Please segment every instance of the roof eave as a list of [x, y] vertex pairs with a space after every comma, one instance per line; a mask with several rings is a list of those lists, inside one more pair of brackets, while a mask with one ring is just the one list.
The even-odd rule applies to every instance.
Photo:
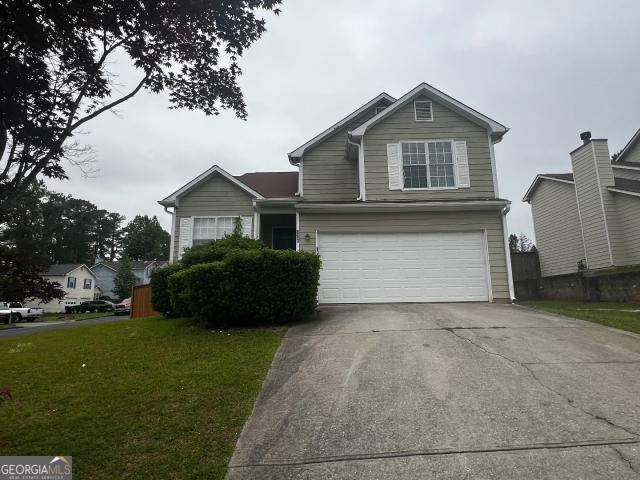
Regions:
[[575, 185], [575, 182], [573, 181], [550, 177], [545, 175], [538, 174], [527, 191], [525, 195], [521, 201], [529, 203], [532, 195], [535, 191], [542, 180], [548, 180]]

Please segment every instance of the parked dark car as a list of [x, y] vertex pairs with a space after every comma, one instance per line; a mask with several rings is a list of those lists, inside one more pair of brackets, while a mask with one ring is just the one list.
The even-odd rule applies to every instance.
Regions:
[[97, 312], [101, 312], [114, 311], [114, 304], [111, 302], [103, 300], [94, 300], [90, 301], [85, 301], [77, 305], [70, 306], [65, 308], [67, 313]]
[[128, 298], [123, 300], [119, 303], [115, 305], [115, 312], [114, 310], [115, 315], [129, 315], [131, 310], [131, 298]]

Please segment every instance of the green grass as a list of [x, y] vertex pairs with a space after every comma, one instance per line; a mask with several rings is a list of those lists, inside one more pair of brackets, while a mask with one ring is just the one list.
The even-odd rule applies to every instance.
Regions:
[[0, 450], [3, 455], [73, 455], [74, 479], [147, 478], [222, 478], [236, 442], [286, 329], [276, 328], [212, 331], [191, 325], [185, 320], [147, 318], [26, 335], [12, 339], [0, 340], [0, 388], [11, 388], [13, 400], [0, 400]]
[[590, 321], [604, 325], [629, 331], [640, 334], [640, 312], [629, 312], [621, 310], [640, 310], [640, 304], [602, 302], [586, 303], [574, 301], [555, 301], [545, 300], [543, 301], [529, 301], [517, 302], [523, 305], [550, 312], [576, 318]]
[[61, 313], [46, 313], [41, 316], [37, 321], [60, 321], [71, 320], [76, 321], [102, 317], [115, 315], [113, 312], [84, 312], [82, 313], [73, 313], [69, 314]]

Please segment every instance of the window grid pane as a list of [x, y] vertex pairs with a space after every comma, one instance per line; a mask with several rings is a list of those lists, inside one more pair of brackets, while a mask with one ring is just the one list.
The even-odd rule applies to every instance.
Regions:
[[229, 235], [233, 233], [233, 229], [234, 217], [215, 217], [211, 218], [195, 218], [193, 228], [193, 245], [198, 245], [213, 240], [224, 238], [225, 235]]
[[451, 142], [431, 142], [428, 144], [429, 158], [429, 182], [431, 187], [455, 187], [455, 179]]
[[427, 155], [425, 149], [425, 144], [421, 142], [419, 143], [416, 142], [412, 143], [402, 143], [402, 152], [404, 188], [428, 188]]

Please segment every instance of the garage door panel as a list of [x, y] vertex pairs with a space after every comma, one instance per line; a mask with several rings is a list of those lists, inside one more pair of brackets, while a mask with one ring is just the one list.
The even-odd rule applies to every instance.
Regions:
[[482, 232], [398, 233], [373, 233], [359, 234], [323, 233], [318, 234], [318, 245], [323, 264], [320, 277], [319, 298], [320, 303], [341, 303], [459, 301], [488, 301], [487, 269]]

